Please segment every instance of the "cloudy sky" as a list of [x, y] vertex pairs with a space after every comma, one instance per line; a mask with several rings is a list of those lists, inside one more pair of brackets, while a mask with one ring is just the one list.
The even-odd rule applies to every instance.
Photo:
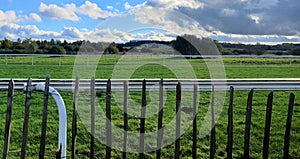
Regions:
[[29, 38], [47, 40], [52, 38], [71, 41], [78, 40], [103, 41], [115, 41], [120, 42], [139, 39], [166, 40], [172, 40], [176, 35], [187, 34], [192, 34], [202, 37], [209, 37], [220, 41], [250, 43], [272, 43], [293, 42], [300, 43], [300, 15], [299, 17], [300, 4], [300, 0], [147, 0], [136, 0], [132, 1], [124, 0], [89, 0], [91, 1], [81, 0], [74, 1], [68, 0], [46, 0], [42, 1], [30, 0], [23, 1], [11, 0], [0, 0], [0, 39], [8, 38], [13, 40]]

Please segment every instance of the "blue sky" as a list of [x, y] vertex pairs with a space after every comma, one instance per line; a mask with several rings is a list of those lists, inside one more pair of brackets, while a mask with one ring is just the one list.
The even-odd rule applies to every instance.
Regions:
[[0, 5], [0, 39], [6, 38], [14, 40], [18, 38], [24, 39], [27, 38], [48, 40], [52, 38], [71, 41], [78, 40], [103, 41], [115, 41], [119, 42], [140, 39], [165, 40], [173, 40], [177, 35], [186, 34], [192, 34], [202, 37], [209, 37], [220, 41], [250, 43], [265, 43], [300, 42], [300, 18], [298, 15], [300, 8], [300, 0], [193, 0], [137, 0], [133, 1], [123, 0], [103, 0], [99, 1], [91, 0], [79, 0], [75, 1], [67, 0], [46, 0], [42, 1], [30, 0], [23, 1], [11, 0], [1, 0]]

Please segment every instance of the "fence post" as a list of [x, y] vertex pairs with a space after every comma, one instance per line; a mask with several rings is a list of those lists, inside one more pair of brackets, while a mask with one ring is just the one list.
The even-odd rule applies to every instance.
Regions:
[[193, 140], [192, 153], [192, 157], [193, 159], [197, 159], [197, 119], [198, 103], [198, 85], [196, 84], [194, 84], [194, 91], [193, 95], [194, 93], [193, 102], [193, 117], [194, 115], [193, 124]]
[[292, 121], [293, 109], [295, 96], [292, 92], [290, 95], [289, 102], [288, 112], [287, 117], [286, 126], [284, 142], [284, 154], [283, 158], [289, 158], [289, 154], [290, 138], [291, 125]]
[[45, 89], [44, 92], [44, 105], [43, 112], [42, 125], [40, 145], [40, 150], [39, 157], [40, 159], [44, 158], [45, 148], [46, 134], [47, 122], [48, 106], [49, 89], [50, 77], [49, 75], [46, 75]]
[[144, 140], [145, 126], [146, 110], [146, 103], [147, 105], [146, 100], [146, 81], [144, 78], [142, 85], [142, 102], [141, 109], [140, 126], [140, 137], [139, 150], [140, 154], [139, 152], [139, 158], [142, 159], [144, 158]]
[[106, 159], [110, 159], [111, 157], [111, 136], [112, 138], [111, 133], [111, 81], [109, 78], [107, 82], [106, 95]]
[[124, 142], [123, 143], [123, 147], [122, 158], [125, 159], [126, 159], [127, 155], [126, 153], [127, 149], [127, 141], [128, 125], [128, 113], [127, 115], [128, 109], [127, 110], [128, 102], [128, 83], [126, 80], [124, 83], [124, 99], [123, 107], [124, 115], [123, 113], [124, 122], [123, 120], [124, 126], [124, 134], [123, 138]]
[[90, 158], [93, 159], [94, 157], [94, 143], [95, 127], [95, 98], [96, 94], [95, 89], [95, 78], [93, 78], [95, 77], [91, 78], [90, 88], [91, 98], [91, 102], [90, 100], [91, 104], [91, 132], [90, 149]]
[[227, 130], [228, 134], [227, 139], [227, 158], [230, 159], [232, 158], [232, 154], [233, 138], [233, 105], [234, 91], [234, 87], [231, 86], [230, 89], [230, 95], [228, 111], [228, 125]]
[[163, 131], [162, 127], [163, 121], [163, 101], [164, 97], [163, 88], [163, 79], [161, 79], [159, 83], [159, 107], [158, 111], [159, 111], [158, 117], [157, 138], [157, 144], [156, 159], [160, 159], [161, 157], [161, 145], [163, 137]]
[[247, 105], [246, 114], [245, 132], [244, 139], [244, 158], [248, 159], [249, 157], [249, 152], [250, 148], [249, 150], [250, 142], [250, 126], [251, 122], [252, 108], [253, 89], [252, 88], [248, 95]]
[[267, 106], [266, 113], [265, 129], [264, 134], [263, 151], [263, 157], [264, 159], [268, 159], [269, 145], [270, 132], [271, 120], [272, 112], [273, 96], [273, 92], [271, 92], [268, 96]]
[[61, 159], [62, 151], [62, 146], [61, 144], [59, 150], [56, 154], [56, 159]]
[[78, 77], [76, 77], [75, 85], [74, 96], [73, 110], [72, 127], [72, 137], [71, 154], [71, 158], [74, 159], [76, 155], [76, 144], [77, 128], [77, 116], [78, 100], [79, 88], [79, 84], [80, 82]]
[[23, 138], [22, 143], [21, 154], [20, 158], [23, 159], [25, 158], [26, 152], [27, 137], [28, 133], [28, 123], [29, 119], [30, 103], [32, 90], [31, 92], [31, 86], [32, 80], [29, 78], [27, 82], [26, 90], [25, 94], [26, 92], [25, 109], [25, 115], [23, 125]]
[[181, 83], [179, 82], [176, 87], [176, 133], [175, 150], [175, 157], [173, 158], [178, 159], [180, 158], [181, 151], [180, 153], [180, 127], [181, 121], [180, 123], [181, 119]]
[[9, 81], [8, 90], [8, 102], [6, 114], [6, 122], [5, 129], [4, 140], [3, 157], [1, 158], [6, 159], [7, 157], [9, 148], [10, 140], [11, 123], [12, 112], [12, 108], [14, 92], [14, 82], [12, 79]]
[[211, 129], [212, 127], [211, 133], [210, 148], [210, 158], [213, 159], [214, 159], [215, 154], [216, 150], [216, 145], [215, 130], [215, 126], [214, 111], [214, 85], [212, 85], [212, 92], [211, 107]]

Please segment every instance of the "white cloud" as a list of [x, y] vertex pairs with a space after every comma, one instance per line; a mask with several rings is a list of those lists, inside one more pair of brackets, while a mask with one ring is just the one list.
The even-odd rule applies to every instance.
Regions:
[[131, 34], [132, 37], [134, 37], [134, 39], [141, 40], [157, 40], [170, 41], [174, 39], [175, 37], [173, 35], [169, 34], [162, 33], [162, 32], [151, 31], [149, 32], [143, 33]]
[[257, 15], [251, 14], [253, 15], [249, 15], [249, 19], [250, 18], [256, 23], [254, 24], [259, 24], [261, 19], [258, 15]]
[[247, 0], [249, 1], [245, 1], [247, 5], [246, 6], [245, 8], [248, 9], [252, 10], [255, 9], [266, 9], [276, 6], [279, 2], [279, 0]]
[[31, 13], [30, 16], [33, 20], [38, 22], [42, 22], [42, 21], [41, 17], [37, 14], [35, 13]]
[[160, 7], [166, 9], [177, 9], [181, 7], [183, 7], [191, 9], [196, 9], [203, 8], [204, 4], [202, 2], [195, 0], [149, 0], [147, 4], [152, 6], [155, 7]]
[[130, 14], [134, 14], [136, 18], [134, 19], [137, 21], [141, 23], [151, 25], [157, 28], [158, 28], [171, 32], [173, 32], [173, 34], [192, 34], [200, 36], [207, 36], [208, 32], [196, 21], [187, 16], [186, 15], [174, 10], [157, 8], [156, 8], [148, 6], [146, 7], [134, 8], [130, 10]]
[[[45, 39], [49, 40], [53, 38], [54, 39], [62, 40], [75, 41], [80, 39], [87, 40], [94, 42], [102, 41], [107, 42], [125, 42], [131, 40], [141, 39], [156, 40], [171, 40], [177, 35], [172, 32], [164, 32], [154, 31], [134, 33], [129, 33], [117, 30], [105, 29], [96, 29], [94, 30], [80, 29], [73, 27], [63, 28], [62, 31], [58, 32], [40, 30], [37, 26], [33, 25], [26, 25], [10, 24], [0, 26], [0, 37], [7, 38], [14, 40], [18, 38], [24, 39], [29, 37], [36, 40]], [[272, 44], [286, 42], [300, 42], [300, 32], [296, 35], [292, 36], [274, 35], [252, 35], [234, 34], [230, 34], [226, 33], [216, 30], [210, 32], [208, 36], [211, 37], [216, 38], [220, 41], [235, 42], [254, 43], [259, 42]]]
[[[78, 7], [73, 3], [67, 4], [66, 4], [62, 7], [52, 4], [47, 5], [43, 3], [40, 4], [39, 9], [40, 12], [43, 16], [52, 18], [57, 19], [62, 19], [74, 21], [79, 21], [80, 19], [77, 14], [86, 15], [93, 19], [105, 19], [109, 17], [114, 15], [114, 13], [100, 9], [97, 4], [89, 1], [85, 1], [85, 3]], [[113, 9], [113, 7], [108, 5], [108, 9]]]
[[100, 9], [96, 3], [91, 3], [90, 1], [86, 1], [85, 4], [81, 5], [77, 10], [78, 13], [82, 14], [87, 15], [91, 18], [96, 19], [105, 19], [109, 17], [115, 15], [112, 13], [101, 9], [101, 7]]
[[61, 36], [69, 39], [82, 39], [82, 35], [83, 35], [77, 28], [73, 27], [67, 27], [63, 28], [63, 29], [61, 33]]
[[76, 7], [75, 4], [68, 4], [64, 6], [64, 8], [53, 4], [47, 5], [43, 3], [41, 3], [39, 7], [39, 10], [40, 12], [43, 16], [52, 18], [57, 19], [63, 19], [67, 20], [78, 21], [79, 19], [75, 12]]
[[21, 22], [28, 21], [32, 21], [41, 22], [42, 20], [39, 15], [38, 15], [35, 13], [30, 13], [30, 15], [29, 16], [25, 15], [16, 15], [15, 11], [11, 10], [3, 12], [4, 11], [0, 10], [0, 26], [3, 25], [16, 23]]
[[222, 11], [222, 15], [229, 16], [234, 16], [236, 14], [236, 10], [234, 9], [224, 8]]
[[[132, 6], [127, 2], [123, 3], [130, 16], [135, 18], [137, 22], [167, 31], [163, 33], [158, 31], [137, 33], [128, 33], [114, 29], [110, 26], [106, 27], [111, 29], [100, 29], [90, 30], [82, 28], [70, 27], [65, 27], [59, 32], [44, 31], [33, 25], [18, 25], [19, 22], [30, 21], [41, 22], [42, 18], [37, 13], [31, 13], [24, 15], [22, 11], [4, 11], [0, 10], [0, 37], [16, 38], [19, 37], [31, 37], [39, 39], [48, 39], [50, 38], [72, 40], [85, 39], [92, 41], [124, 41], [138, 39], [165, 40], [169, 40], [180, 34], [191, 34], [199, 36], [215, 38], [222, 41], [256, 42], [259, 41], [273, 41], [280, 42], [285, 40], [289, 42], [300, 42], [299, 30], [300, 26], [296, 14], [299, 9], [299, 1], [293, 0], [289, 0], [285, 2], [277, 0], [230, 0], [226, 1], [222, 0], [149, 0], [137, 5]], [[76, 21], [80, 20], [80, 15], [85, 15], [93, 19], [104, 19], [121, 14], [112, 6], [107, 6], [103, 10], [95, 3], [86, 0], [84, 3], [77, 6], [73, 3], [61, 5], [49, 4], [41, 3], [39, 7], [40, 12], [43, 16], [58, 19]], [[127, 24], [125, 19], [121, 27], [134, 27], [137, 23]], [[291, 5], [283, 5], [288, 2]]]
[[112, 6], [106, 6], [107, 9], [112, 10], [115, 8]]
[[13, 23], [17, 21], [17, 19], [16, 15], [14, 11], [8, 11], [4, 12], [0, 10], [0, 21], [2, 25], [5, 24]]
[[95, 30], [89, 32], [85, 35], [88, 40], [93, 41], [111, 42], [122, 42], [135, 39], [131, 36], [131, 35], [125, 32], [120, 31], [115, 29], [114, 30], [108, 29], [100, 29], [96, 28]]
[[37, 26], [33, 25], [24, 25], [12, 24], [8, 24], [0, 27], [0, 37], [6, 37], [12, 39], [22, 38], [22, 39], [26, 38], [41, 39], [46, 39], [55, 38], [59, 37], [59, 33], [55, 32], [47, 31], [40, 30]]
[[124, 8], [127, 10], [132, 8], [132, 7], [127, 1], [124, 5]]

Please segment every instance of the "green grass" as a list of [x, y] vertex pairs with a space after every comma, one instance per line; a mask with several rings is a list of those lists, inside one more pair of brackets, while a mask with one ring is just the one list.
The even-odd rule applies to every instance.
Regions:
[[[270, 158], [280, 158], [283, 153], [284, 134], [289, 94], [291, 92], [285, 91], [274, 91], [274, 97], [270, 141]], [[250, 153], [252, 158], [261, 158], [262, 154], [262, 149], [266, 103], [268, 91], [255, 91], [254, 94], [252, 122], [251, 123], [251, 140]], [[27, 158], [34, 158], [38, 155], [42, 116], [43, 98], [43, 93], [33, 93], [31, 101], [27, 153]], [[243, 154], [243, 148], [245, 116], [247, 97], [247, 91], [236, 91], [234, 98], [234, 133], [233, 156], [236, 158], [242, 158]], [[11, 139], [10, 147], [9, 158], [16, 158], [20, 155], [22, 139], [22, 128], [24, 113], [24, 104], [25, 94], [21, 92], [16, 92], [14, 98]], [[53, 99], [50, 97], [47, 132], [46, 158], [53, 158], [57, 149], [58, 118], [56, 106]], [[216, 139], [217, 145], [216, 158], [222, 158], [226, 157], [227, 125], [227, 119], [228, 97], [226, 101], [219, 119], [216, 125]], [[300, 139], [300, 113], [300, 104], [298, 98], [296, 99], [294, 111], [294, 117], [292, 123], [290, 156], [297, 159], [300, 155], [299, 151], [300, 147], [298, 143]], [[81, 121], [78, 124], [77, 147], [77, 154], [79, 158], [87, 158], [89, 153], [89, 147], [90, 135]], [[105, 132], [105, 122], [100, 120], [101, 116], [106, 115], [98, 111], [105, 108], [105, 96], [98, 97], [96, 110], [96, 135], [100, 137], [104, 140], [105, 134], [99, 132]], [[164, 125], [169, 125], [175, 114], [175, 93], [169, 90], [167, 94], [167, 100], [164, 109]], [[199, 129], [210, 104], [210, 92], [199, 92], [198, 125]], [[72, 93], [68, 92], [61, 92], [67, 108], [68, 122], [68, 156], [70, 156], [71, 136], [71, 124], [73, 106], [72, 101]], [[189, 158], [191, 154], [192, 138], [192, 130], [191, 125], [181, 138], [182, 158]], [[209, 158], [209, 134], [203, 137], [198, 139], [197, 152], [198, 158]], [[117, 102], [113, 99], [112, 104], [112, 122], [117, 126], [122, 128], [123, 122], [123, 110], [117, 106]], [[0, 134], [4, 133], [5, 114], [6, 108], [5, 92], [0, 93], [2, 99], [0, 105], [0, 122], [1, 120]], [[152, 116], [146, 119], [146, 129], [148, 133], [157, 130], [157, 114], [152, 114]], [[130, 115], [129, 128], [131, 132], [139, 133], [139, 120]], [[162, 149], [162, 154], [163, 158], [172, 158], [174, 153], [174, 143]], [[105, 145], [96, 140], [96, 157], [101, 158], [105, 157]], [[136, 102], [140, 102], [140, 92], [131, 92], [132, 96]], [[122, 153], [114, 149], [112, 155], [116, 158], [120, 158]], [[84, 107], [81, 105], [78, 111], [85, 111], [89, 113], [89, 106]], [[146, 153], [147, 158], [155, 158], [155, 152]], [[148, 111], [157, 109], [157, 105], [146, 106]], [[135, 158], [139, 155], [134, 153], [128, 153], [129, 158]], [[3, 134], [0, 137], [0, 145], [3, 145]], [[294, 91], [296, 97], [300, 95], [300, 91]], [[172, 134], [163, 134], [167, 137], [172, 138]], [[139, 107], [135, 110], [140, 111]], [[79, 115], [80, 119], [84, 117]], [[150, 142], [156, 143], [155, 140]], [[187, 124], [183, 121], [182, 124]]]
[[[45, 74], [50, 74], [52, 78], [72, 78], [74, 57], [34, 57], [34, 66], [30, 65], [32, 61], [31, 57], [15, 57], [8, 60], [6, 65], [5, 58], [0, 59], [0, 78], [45, 78]], [[227, 78], [300, 78], [299, 66], [300, 61], [296, 59], [250, 59], [227, 58], [223, 59]], [[274, 91], [274, 97], [270, 141], [270, 158], [281, 158], [283, 153], [283, 147], [285, 126], [289, 94], [289, 91]], [[262, 158], [262, 151], [265, 117], [265, 113], [268, 91], [254, 91], [253, 110], [251, 128], [250, 156], [253, 158]], [[43, 98], [43, 93], [34, 92], [32, 96], [30, 111], [29, 132], [27, 148], [27, 158], [36, 158], [39, 151], [39, 144], [41, 129]], [[233, 154], [234, 158], [243, 158], [243, 150], [246, 104], [248, 91], [236, 91], [234, 98], [234, 135]], [[25, 94], [22, 92], [15, 92], [13, 108], [11, 140], [9, 154], [9, 158], [19, 158], [21, 149], [24, 112]], [[53, 99], [49, 97], [49, 108], [47, 132], [46, 158], [53, 158], [57, 150], [58, 117], [56, 105]], [[216, 158], [226, 158], [227, 122], [228, 94], [219, 119], [216, 125], [216, 139], [217, 145]], [[294, 110], [294, 117], [292, 123], [290, 152], [291, 158], [300, 158], [300, 145], [298, 144], [300, 140], [300, 110], [299, 91], [294, 91], [296, 98]], [[168, 68], [152, 64], [141, 66], [133, 73], [132, 78], [174, 78], [175, 76]], [[89, 149], [90, 135], [83, 123], [85, 117], [79, 116], [77, 142], [77, 153], [78, 158], [88, 158], [89, 154]], [[100, 61], [95, 74], [96, 78], [110, 78], [116, 63], [120, 57], [104, 57]], [[67, 155], [70, 156], [72, 118], [73, 104], [73, 94], [70, 92], [60, 92], [66, 104], [68, 119], [68, 150]], [[166, 102], [164, 108], [165, 112], [163, 120], [165, 125], [170, 124], [175, 114], [175, 93], [172, 91], [168, 91], [166, 97]], [[199, 129], [210, 105], [210, 92], [199, 92], [198, 123]], [[2, 91], [0, 94], [0, 131], [0, 149], [3, 149], [3, 138], [5, 123], [7, 100], [7, 92]], [[190, 126], [182, 136], [181, 141], [182, 158], [191, 158], [192, 136], [192, 129]], [[210, 78], [206, 65], [204, 60], [198, 59], [188, 59], [195, 71], [198, 78]], [[112, 122], [121, 129], [123, 125], [123, 109], [117, 106], [121, 102], [114, 99], [112, 101]], [[198, 158], [208, 158], [210, 143], [208, 134], [202, 138], [198, 138], [197, 149], [197, 154]], [[96, 112], [96, 135], [105, 140], [105, 133], [100, 133], [105, 131], [105, 122], [100, 121], [100, 117], [106, 115], [100, 112]], [[146, 131], [151, 132], [157, 129], [157, 112], [150, 117], [146, 119]], [[130, 115], [129, 126], [130, 131], [139, 133], [139, 121], [134, 115]], [[105, 145], [96, 139], [96, 158], [105, 158]], [[174, 152], [174, 143], [173, 143], [162, 149], [162, 158], [173, 158]], [[138, 107], [130, 107], [133, 111], [140, 112], [139, 106], [141, 102], [141, 92], [130, 92], [131, 98], [138, 103]], [[96, 110], [105, 109], [105, 92], [99, 92], [98, 103]], [[135, 63], [149, 60], [148, 58], [142, 57], [131, 57], [128, 63]], [[87, 107], [79, 107], [79, 111], [90, 113], [89, 100], [81, 100]], [[82, 66], [98, 63], [97, 60], [87, 58], [83, 61]], [[157, 101], [153, 101], [154, 105], [147, 105], [148, 112], [157, 110]], [[114, 149], [111, 155], [115, 158], [120, 158], [123, 152]], [[155, 152], [146, 153], [146, 158], [155, 158]], [[137, 158], [139, 154], [133, 153], [129, 153], [127, 158]], [[172, 133], [164, 135], [172, 139]], [[183, 96], [184, 100], [190, 98], [190, 96]], [[157, 141], [149, 141], [149, 143], [155, 144]], [[90, 93], [83, 94], [88, 98]], [[122, 137], [122, 133], [114, 136]], [[148, 103], [150, 103], [150, 99], [147, 95]]]
[[[226, 76], [228, 78], [300, 78], [300, 71], [298, 70], [300, 66], [300, 59], [284, 58], [286, 59], [268, 58], [223, 58]], [[0, 78], [44, 78], [46, 74], [50, 74], [52, 78], [72, 78], [73, 69], [75, 57], [34, 57], [32, 66], [32, 57], [10, 57], [6, 66], [4, 56], [0, 61]], [[125, 69], [129, 66], [125, 64], [134, 65], [146, 63], [147, 65], [143, 65], [135, 71], [131, 78], [174, 78], [175, 76], [169, 69], [161, 65], [148, 63], [147, 62], [154, 59], [154, 57], [129, 57], [124, 64], [117, 64]], [[89, 69], [91, 64], [97, 66], [94, 76], [97, 78], [111, 78], [116, 64], [120, 59], [120, 57], [103, 57], [100, 59], [93, 57], [81, 57], [81, 60], [76, 65], [84, 69]], [[188, 61], [193, 68], [197, 78], [211, 78], [205, 62], [203, 59], [189, 59]], [[180, 69], [180, 60], [171, 58], [170, 61], [172, 61], [170, 67], [175, 67]], [[162, 58], [156, 60], [156, 62], [163, 64]], [[209, 59], [208, 62], [213, 60]]]

